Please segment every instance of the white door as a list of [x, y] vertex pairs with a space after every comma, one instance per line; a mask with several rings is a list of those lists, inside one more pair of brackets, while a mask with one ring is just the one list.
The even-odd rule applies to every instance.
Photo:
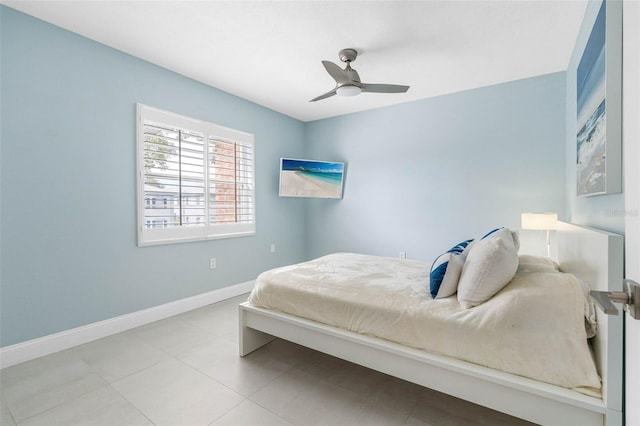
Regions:
[[[636, 0], [625, 0], [623, 4], [623, 134], [625, 210], [625, 277], [640, 283], [640, 3]], [[626, 351], [625, 355], [626, 369], [626, 426], [640, 426], [640, 320], [634, 320], [626, 313]]]

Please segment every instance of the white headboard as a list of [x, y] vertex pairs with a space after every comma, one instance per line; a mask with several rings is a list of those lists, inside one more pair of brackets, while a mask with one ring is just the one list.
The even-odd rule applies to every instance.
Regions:
[[[623, 236], [596, 229], [558, 221], [557, 235], [558, 261], [562, 271], [571, 273], [588, 283], [592, 290], [611, 291], [618, 291], [622, 290], [623, 270]], [[597, 366], [603, 381], [603, 396], [609, 415], [615, 417], [617, 413], [609, 413], [609, 410], [618, 411], [622, 417], [623, 389], [623, 315], [608, 316], [598, 309], [597, 313], [598, 329], [594, 342]]]

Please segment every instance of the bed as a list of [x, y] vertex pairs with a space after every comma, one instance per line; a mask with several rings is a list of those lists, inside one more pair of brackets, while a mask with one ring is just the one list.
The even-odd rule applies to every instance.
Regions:
[[[598, 312], [598, 332], [593, 341], [597, 370], [602, 380], [601, 394], [563, 386], [488, 367], [469, 361], [370, 335], [349, 331], [323, 319], [316, 321], [273, 309], [267, 309], [245, 303], [240, 306], [240, 355], [243, 356], [279, 337], [418, 384], [460, 398], [540, 424], [577, 425], [621, 425], [623, 420], [622, 409], [622, 325], [620, 317], [607, 317]], [[570, 273], [585, 281], [595, 290], [616, 290], [622, 279], [622, 237], [601, 231], [560, 222], [557, 234], [559, 263], [561, 271]]]

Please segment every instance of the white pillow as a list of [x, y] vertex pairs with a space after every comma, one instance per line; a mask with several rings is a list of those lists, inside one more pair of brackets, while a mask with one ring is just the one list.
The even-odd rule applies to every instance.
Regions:
[[518, 258], [519, 240], [517, 232], [512, 231], [507, 228], [500, 228], [489, 233], [475, 243], [474, 247], [470, 250], [464, 263], [457, 290], [459, 303], [465, 308], [476, 306], [488, 300], [510, 282], [518, 269]]

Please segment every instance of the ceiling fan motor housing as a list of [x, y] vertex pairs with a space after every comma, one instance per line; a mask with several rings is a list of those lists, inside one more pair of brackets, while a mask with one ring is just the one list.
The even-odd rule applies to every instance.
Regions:
[[345, 48], [347, 49], [342, 49], [339, 53], [339, 57], [342, 62], [348, 63], [356, 60], [357, 55], [357, 51], [355, 49], [349, 48]]

